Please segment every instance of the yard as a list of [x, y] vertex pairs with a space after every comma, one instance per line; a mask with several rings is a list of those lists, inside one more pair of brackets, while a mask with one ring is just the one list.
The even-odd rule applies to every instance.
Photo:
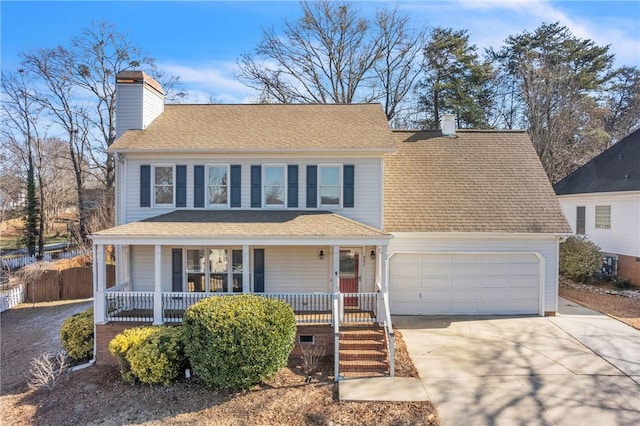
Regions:
[[618, 289], [610, 283], [605, 281], [597, 281], [592, 284], [580, 284], [564, 278], [560, 278], [559, 295], [591, 309], [598, 311], [640, 330], [640, 288], [635, 287], [625, 290]]
[[[103, 425], [138, 424], [213, 424], [217, 425], [292, 424], [325, 424], [434, 425], [440, 424], [434, 407], [429, 402], [396, 403], [338, 402], [336, 388], [331, 377], [333, 366], [331, 362], [306, 386], [298, 362], [293, 362], [272, 380], [245, 392], [234, 393], [208, 389], [194, 378], [182, 380], [170, 387], [154, 387], [122, 383], [116, 368], [95, 366], [63, 375], [54, 391], [30, 391], [26, 384], [30, 360], [45, 351], [54, 351], [60, 348], [58, 332], [64, 318], [87, 307], [90, 302], [59, 302], [23, 305], [1, 314], [2, 368], [0, 405], [2, 409], [2, 423], [16, 425], [99, 424]], [[416, 375], [416, 371], [411, 362], [398, 331], [396, 335], [397, 371], [398, 376]]]

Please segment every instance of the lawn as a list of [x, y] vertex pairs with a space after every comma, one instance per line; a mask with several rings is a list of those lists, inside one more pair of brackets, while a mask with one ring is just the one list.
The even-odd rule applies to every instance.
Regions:
[[[63, 302], [21, 306], [1, 314], [2, 338], [2, 368], [0, 404], [2, 408], [3, 423], [15, 425], [95, 425], [147, 424], [154, 425], [210, 424], [215, 425], [298, 425], [302, 424], [317, 425], [337, 424], [352, 425], [439, 425], [436, 410], [429, 402], [394, 403], [366, 402], [339, 402], [332, 375], [333, 363], [325, 363], [322, 372], [315, 376], [311, 384], [305, 384], [299, 361], [292, 361], [271, 380], [250, 390], [237, 393], [206, 388], [197, 378], [183, 379], [169, 388], [127, 384], [121, 381], [116, 368], [105, 366], [92, 366], [76, 372], [64, 374], [53, 391], [28, 391], [26, 380], [29, 360], [42, 353], [44, 347], [55, 350], [61, 347], [57, 335], [62, 320], [73, 312], [84, 309], [87, 304]], [[397, 371], [399, 376], [412, 376], [417, 374], [398, 331], [396, 335]]]

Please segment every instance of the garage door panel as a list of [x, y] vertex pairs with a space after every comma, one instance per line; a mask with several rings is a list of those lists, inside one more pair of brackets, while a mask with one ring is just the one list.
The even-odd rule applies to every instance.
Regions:
[[[392, 258], [390, 270], [392, 294], [392, 312], [412, 314], [536, 314], [539, 309], [539, 300], [540, 272], [538, 258], [531, 254], [487, 254], [447, 254], [397, 255]], [[393, 292], [399, 289], [405, 291], [399, 296]]]

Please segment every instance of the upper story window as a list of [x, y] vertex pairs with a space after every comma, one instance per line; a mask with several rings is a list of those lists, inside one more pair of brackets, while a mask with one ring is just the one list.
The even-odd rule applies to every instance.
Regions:
[[263, 198], [265, 207], [286, 207], [286, 165], [263, 165]]
[[584, 206], [577, 206], [576, 209], [576, 234], [580, 235], [584, 235], [585, 234], [586, 224], [586, 207]]
[[152, 168], [152, 179], [154, 187], [153, 190], [153, 202], [154, 206], [174, 206], [174, 196], [175, 190], [174, 185], [175, 181], [174, 177], [175, 171], [173, 165], [154, 165]]
[[342, 179], [341, 174], [342, 168], [338, 165], [318, 165], [319, 177], [319, 192], [320, 206], [333, 207], [340, 207], [342, 200]]
[[607, 206], [595, 206], [595, 229], [611, 229], [611, 205]]
[[208, 177], [207, 183], [208, 205], [214, 207], [227, 207], [228, 205], [229, 165], [209, 165], [207, 171]]

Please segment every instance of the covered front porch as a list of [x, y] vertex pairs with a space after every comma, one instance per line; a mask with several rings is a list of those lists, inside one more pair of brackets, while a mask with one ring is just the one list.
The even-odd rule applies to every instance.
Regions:
[[[184, 311], [199, 300], [209, 297], [233, 297], [240, 294], [257, 294], [285, 302], [293, 308], [299, 326], [313, 325], [326, 326], [335, 338], [336, 377], [339, 377], [339, 329], [344, 326], [375, 324], [387, 330], [390, 358], [393, 358], [393, 331], [391, 325], [386, 275], [388, 235], [376, 229], [333, 213], [323, 212], [196, 212], [180, 211], [103, 231], [94, 235], [94, 312], [96, 324], [148, 323], [156, 325], [182, 322]], [[116, 261], [116, 286], [106, 289], [107, 246], [112, 246]]]

